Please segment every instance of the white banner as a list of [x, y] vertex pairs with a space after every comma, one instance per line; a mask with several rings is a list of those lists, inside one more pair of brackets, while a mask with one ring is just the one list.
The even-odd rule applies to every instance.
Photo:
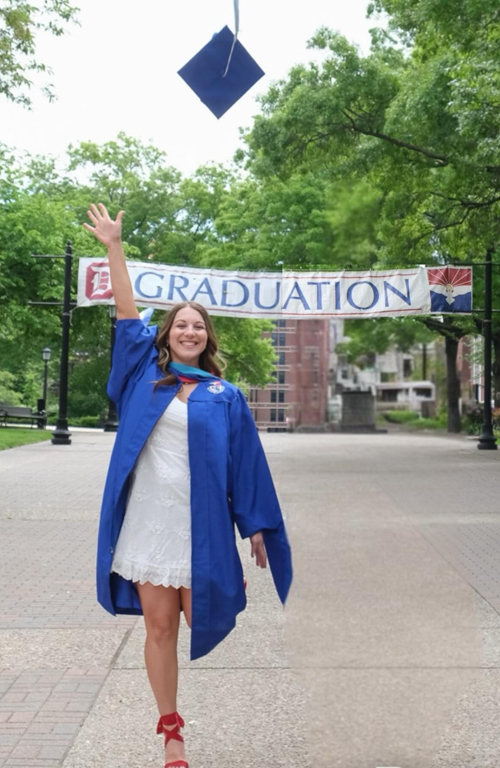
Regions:
[[[165, 309], [181, 301], [195, 301], [203, 305], [211, 314], [253, 318], [321, 318], [334, 317], [357, 318], [396, 316], [450, 312], [471, 312], [471, 268], [433, 268], [418, 267], [412, 269], [360, 272], [244, 272], [133, 262], [128, 261], [127, 265], [137, 306]], [[81, 307], [114, 303], [107, 260], [92, 258], [81, 258], [79, 264], [77, 305]]]

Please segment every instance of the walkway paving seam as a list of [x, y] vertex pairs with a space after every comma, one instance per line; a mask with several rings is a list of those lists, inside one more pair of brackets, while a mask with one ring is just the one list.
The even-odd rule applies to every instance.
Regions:
[[[265, 763], [287, 768], [374, 768], [378, 765], [408, 768], [488, 768], [498, 768], [500, 761], [497, 732], [500, 697], [500, 617], [491, 606], [500, 608], [500, 549], [497, 460], [462, 441], [422, 436], [262, 435], [283, 506], [294, 555], [295, 580], [286, 610], [287, 634], [269, 573], [253, 568], [249, 585], [250, 603], [235, 631], [200, 664], [188, 661], [188, 633], [185, 627], [181, 640], [179, 709], [186, 717], [186, 739], [192, 768], [261, 768]], [[0, 669], [0, 768], [122, 768], [161, 763], [161, 745], [154, 732], [157, 714], [143, 662], [144, 627], [136, 617], [110, 617], [95, 603], [94, 568], [98, 509], [113, 435], [75, 435], [71, 448], [41, 444], [0, 454], [0, 480], [7, 492], [0, 504], [0, 532], [7, 556], [0, 563]], [[247, 542], [243, 542], [244, 568], [251, 568]], [[308, 728], [304, 731], [304, 712], [308, 712]]]
[[0, 700], [0, 765], [9, 768], [16, 766], [27, 768], [52, 765], [59, 766], [66, 756], [108, 675], [111, 670], [98, 668], [80, 669], [70, 669], [63, 670], [40, 670], [24, 671], [16, 675], [10, 670], [0, 672], [0, 681], [6, 677], [11, 684]]
[[466, 582], [500, 614], [500, 521], [471, 521], [456, 523], [451, 522], [444, 524], [437, 523], [424, 525], [419, 527], [426, 539], [446, 560]]
[[114, 437], [99, 439], [92, 435], [84, 437], [80, 446], [58, 448], [44, 443], [3, 452], [0, 456], [0, 476], [3, 492], [0, 508], [0, 538], [2, 542], [0, 610], [0, 768], [60, 768], [67, 754], [137, 621], [135, 616], [111, 617], [96, 602], [94, 573], [97, 521], [108, 456]]

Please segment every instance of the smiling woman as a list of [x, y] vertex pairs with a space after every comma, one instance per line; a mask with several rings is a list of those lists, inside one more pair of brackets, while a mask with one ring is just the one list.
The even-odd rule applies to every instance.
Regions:
[[188, 305], [178, 310], [171, 326], [169, 337], [169, 344], [172, 361], [194, 366], [198, 367], [199, 359], [201, 352], [205, 350], [208, 337], [205, 322], [197, 309]]
[[121, 241], [121, 211], [113, 222], [103, 205], [91, 206], [88, 213], [91, 224], [83, 225], [107, 247], [112, 288], [118, 316], [108, 394], [116, 404], [120, 422], [109, 467], [100, 518], [97, 566], [97, 593], [100, 604], [111, 613], [143, 614], [146, 626], [145, 660], [148, 674], [160, 715], [156, 731], [165, 736], [166, 768], [187, 768], [181, 731], [184, 722], [177, 710], [177, 644], [181, 610], [191, 631], [191, 660], [206, 655], [234, 629], [237, 614], [246, 608], [245, 580], [235, 538], [235, 526], [243, 539], [248, 537], [257, 567], [266, 568], [268, 556], [275, 587], [284, 604], [292, 581], [291, 553], [279, 504], [259, 435], [242, 391], [221, 378], [223, 365], [217, 354], [219, 345], [208, 313], [199, 303], [183, 302], [172, 307], [159, 331], [144, 324], [137, 311]]
[[173, 384], [177, 381], [176, 374], [168, 370], [169, 363], [178, 363], [200, 369], [218, 376], [222, 375], [223, 364], [218, 355], [218, 344], [211, 319], [206, 309], [200, 304], [193, 302], [181, 302], [173, 307], [168, 313], [156, 340], [156, 344], [159, 352], [158, 361], [158, 367], [166, 376], [156, 384]]

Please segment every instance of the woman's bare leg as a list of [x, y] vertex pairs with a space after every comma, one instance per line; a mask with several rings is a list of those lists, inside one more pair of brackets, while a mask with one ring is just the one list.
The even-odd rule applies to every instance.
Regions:
[[184, 587], [180, 587], [180, 597], [182, 609], [183, 610], [187, 625], [191, 628], [192, 620], [192, 607], [191, 596], [192, 592], [191, 589]]
[[[136, 583], [143, 611], [146, 627], [145, 659], [148, 676], [157, 704], [160, 716], [177, 711], [178, 660], [177, 659], [177, 643], [180, 618], [180, 598], [179, 591], [173, 587], [154, 586], [149, 583], [142, 585]], [[184, 743], [171, 739], [168, 744], [165, 753], [166, 762], [185, 758]]]

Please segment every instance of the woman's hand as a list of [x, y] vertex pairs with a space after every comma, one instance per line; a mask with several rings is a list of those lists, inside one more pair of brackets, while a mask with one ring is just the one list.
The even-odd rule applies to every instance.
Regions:
[[99, 202], [98, 207], [92, 204], [87, 212], [90, 220], [94, 226], [84, 223], [83, 226], [89, 231], [102, 243], [108, 248], [114, 243], [121, 242], [121, 224], [124, 211], [120, 211], [117, 216], [115, 222], [111, 219], [104, 205]]
[[250, 537], [251, 545], [251, 557], [256, 556], [256, 565], [265, 568], [267, 563], [266, 553], [262, 533], [258, 532]]

